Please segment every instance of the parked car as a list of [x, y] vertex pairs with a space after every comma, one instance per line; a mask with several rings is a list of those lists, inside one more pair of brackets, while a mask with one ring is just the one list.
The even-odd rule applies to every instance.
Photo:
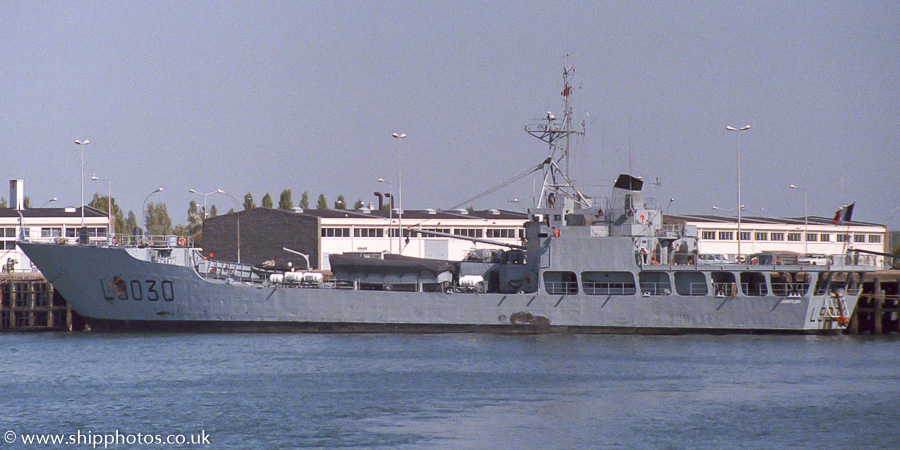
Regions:
[[823, 254], [805, 253], [798, 256], [798, 264], [815, 265], [827, 265], [828, 261], [827, 256]]
[[747, 258], [748, 264], [753, 265], [794, 265], [799, 264], [797, 253], [787, 252], [763, 252], [750, 255]]
[[727, 264], [732, 263], [724, 255], [720, 254], [698, 254], [698, 264]]

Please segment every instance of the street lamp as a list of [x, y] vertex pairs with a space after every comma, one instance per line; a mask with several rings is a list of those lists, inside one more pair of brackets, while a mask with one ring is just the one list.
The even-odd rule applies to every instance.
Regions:
[[[741, 211], [742, 207], [741, 198], [741, 168], [740, 145], [739, 133], [738, 135], [737, 142], [737, 204], [738, 224], [737, 231], [738, 253], [737, 258], [739, 258], [741, 253]], [[737, 132], [750, 130], [750, 125], [746, 125], [740, 129], [730, 126], [726, 126], [726, 131]]]
[[225, 191], [221, 189], [217, 189], [213, 192], [225, 195], [231, 198], [234, 204], [234, 209], [236, 216], [237, 240], [237, 260], [238, 264], [241, 264], [241, 256], [240, 223], [240, 216], [238, 210], [238, 203], [235, 197]]
[[[392, 186], [390, 182], [382, 178], [378, 178], [376, 182], [388, 184], [389, 188], [389, 195], [391, 196], [391, 200], [389, 204], [389, 223], [393, 224], [392, 223], [392, 212], [393, 210], [392, 205], [393, 201]], [[393, 238], [389, 236], [389, 253], [392, 247]], [[398, 242], [399, 242], [399, 238], [400, 232], [399, 225], [398, 227]], [[398, 252], [399, 254], [400, 244], [398, 243]]]
[[144, 222], [148, 229], [148, 233], [150, 230], [149, 224], [147, 218], [147, 210], [146, 206], [148, 198], [151, 196], [156, 193], [163, 191], [163, 187], [158, 188], [147, 195], [144, 200], [143, 203]]
[[208, 216], [207, 201], [207, 196], [215, 193], [219, 193], [219, 189], [206, 193], [202, 193], [194, 189], [190, 189], [189, 192], [192, 193], [203, 196], [204, 200], [204, 212], [202, 218], [205, 222], [205, 220]]
[[41, 207], [42, 208], [48, 204], [52, 202], [54, 202], [58, 200], [59, 199], [55, 197], [51, 199], [50, 199], [42, 204]]
[[92, 174], [91, 181], [108, 181], [108, 195], [107, 199], [108, 207], [108, 215], [109, 227], [112, 231], [112, 235], [115, 235], [115, 222], [111, 213], [111, 180], [102, 178], [96, 176], [96, 174]]
[[81, 151], [81, 211], [81, 227], [84, 228], [85, 227], [84, 204], [85, 206], [84, 199], [84, 146], [88, 145], [91, 142], [88, 140], [80, 141], [82, 140], [75, 140], [74, 143], [80, 147]]
[[808, 241], [809, 237], [808, 230], [808, 191], [805, 189], [792, 184], [791, 183], [790, 188], [791, 189], [799, 190], [803, 191], [805, 198], [805, 208], [804, 225], [805, 223], [804, 232], [804, 253], [808, 253]]
[[403, 212], [402, 203], [402, 183], [401, 160], [401, 139], [406, 138], [405, 134], [392, 133], [392, 137], [397, 139], [398, 153], [398, 233], [398, 254], [402, 254], [402, 210]]

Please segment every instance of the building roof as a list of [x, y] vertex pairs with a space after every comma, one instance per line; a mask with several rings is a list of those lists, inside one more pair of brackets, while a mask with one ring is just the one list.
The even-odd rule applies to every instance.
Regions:
[[[737, 224], [737, 216], [707, 215], [684, 215], [670, 214], [664, 216], [664, 223], [680, 223], [693, 222]], [[804, 217], [788, 218], [767, 217], [753, 216], [741, 216], [741, 223], [750, 225], [759, 224], [784, 225], [804, 225], [807, 221]], [[884, 225], [865, 222], [854, 221], [844, 222], [840, 224], [835, 224], [832, 218], [828, 218], [817, 216], [808, 216], [808, 224], [810, 225], [875, 226], [880, 227]]]
[[[466, 219], [505, 220], [520, 220], [525, 221], [529, 219], [526, 214], [517, 212], [493, 209], [491, 210], [470, 211], [462, 210], [403, 210], [403, 219], [420, 220], [435, 219]], [[289, 214], [294, 214], [327, 219], [344, 218], [379, 218], [386, 219], [397, 216], [396, 211], [390, 212], [386, 210], [370, 210], [366, 209], [354, 210], [318, 209], [296, 209], [289, 211], [258, 207], [257, 210], [269, 210]]]
[[[81, 218], [81, 207], [76, 208], [27, 208], [20, 211], [23, 218]], [[97, 210], [91, 207], [85, 207], [85, 218], [107, 218], [107, 212]], [[0, 218], [19, 218], [19, 211], [12, 208], [0, 208]]]

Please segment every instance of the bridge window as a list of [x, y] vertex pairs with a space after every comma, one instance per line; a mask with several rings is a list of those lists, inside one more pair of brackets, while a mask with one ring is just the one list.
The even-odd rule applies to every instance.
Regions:
[[641, 292], [645, 295], [670, 295], [672, 291], [671, 288], [671, 284], [667, 272], [647, 271], [642, 271], [639, 275]]
[[769, 292], [766, 284], [766, 278], [762, 273], [756, 272], [744, 272], [740, 274], [741, 286], [743, 293], [749, 296], [764, 296]]
[[636, 289], [634, 278], [632, 272], [582, 272], [582, 286], [585, 293], [589, 295], [635, 295]]
[[773, 295], [780, 296], [805, 296], [809, 290], [811, 278], [810, 275], [804, 272], [773, 272], [770, 276], [772, 291]]
[[717, 297], [733, 297], [737, 295], [737, 291], [736, 280], [734, 274], [730, 272], [712, 272], [710, 275], [714, 292]]
[[566, 271], [548, 271], [543, 273], [543, 279], [546, 292], [552, 295], [570, 295], [578, 293], [578, 287], [577, 278], [574, 272]]
[[676, 272], [674, 276], [676, 291], [679, 295], [692, 296], [698, 296], [707, 295], [709, 290], [706, 278], [702, 272]]

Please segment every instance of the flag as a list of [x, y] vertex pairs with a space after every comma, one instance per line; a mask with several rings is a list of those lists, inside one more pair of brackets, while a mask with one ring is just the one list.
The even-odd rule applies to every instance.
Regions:
[[836, 224], [846, 222], [850, 222], [852, 217], [853, 210], [855, 205], [855, 202], [849, 205], [843, 206], [836, 211], [833, 219], [833, 223]]

